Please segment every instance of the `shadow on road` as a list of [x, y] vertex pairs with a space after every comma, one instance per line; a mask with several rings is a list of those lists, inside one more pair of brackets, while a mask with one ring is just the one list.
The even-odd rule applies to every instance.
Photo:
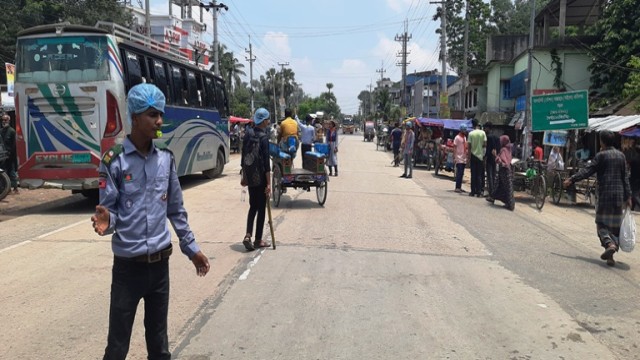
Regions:
[[551, 252], [551, 254], [560, 257], [568, 259], [584, 261], [604, 268], [619, 269], [617, 270], [629, 271], [631, 267], [627, 264], [616, 259], [616, 264], [612, 267], [607, 265], [605, 261], [598, 259], [592, 258], [588, 258], [581, 256], [570, 256]]

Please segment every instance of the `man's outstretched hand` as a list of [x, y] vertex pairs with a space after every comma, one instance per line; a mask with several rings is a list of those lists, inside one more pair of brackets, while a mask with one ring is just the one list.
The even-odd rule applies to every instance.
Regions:
[[103, 236], [105, 232], [108, 228], [110, 223], [110, 213], [105, 207], [101, 205], [97, 205], [95, 213], [91, 218], [92, 224], [95, 232]]

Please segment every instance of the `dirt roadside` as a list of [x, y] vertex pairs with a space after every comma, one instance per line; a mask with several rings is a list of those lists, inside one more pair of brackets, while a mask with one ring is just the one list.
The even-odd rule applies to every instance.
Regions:
[[81, 194], [71, 194], [70, 190], [48, 189], [36, 189], [32, 190], [26, 189], [20, 189], [20, 194], [15, 194], [11, 193], [4, 198], [0, 203], [0, 221], [4, 221], [13, 218], [17, 217], [54, 206], [64, 205], [66, 203], [71, 203], [85, 199]]

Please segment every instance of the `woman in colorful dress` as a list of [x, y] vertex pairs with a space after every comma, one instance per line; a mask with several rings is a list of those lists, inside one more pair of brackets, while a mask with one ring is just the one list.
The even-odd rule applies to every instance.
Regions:
[[338, 162], [337, 158], [338, 148], [338, 141], [337, 126], [335, 121], [331, 120], [329, 124], [328, 128], [326, 132], [326, 141], [329, 146], [329, 155], [326, 163], [329, 169], [329, 175], [333, 177], [333, 168], [335, 168], [335, 176], [338, 176]]

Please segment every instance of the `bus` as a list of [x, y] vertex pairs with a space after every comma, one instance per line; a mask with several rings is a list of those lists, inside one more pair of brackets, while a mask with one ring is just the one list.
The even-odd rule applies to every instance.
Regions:
[[131, 87], [143, 82], [155, 84], [166, 95], [166, 104], [160, 141], [164, 142], [175, 156], [178, 176], [200, 173], [211, 179], [221, 174], [230, 156], [228, 113], [228, 101], [223, 79], [190, 63], [180, 51], [115, 24], [100, 22], [95, 27], [67, 24], [42, 25], [21, 31], [17, 38], [15, 92], [17, 149], [21, 187], [33, 188], [50, 187], [65, 189], [88, 196], [96, 196], [98, 187], [98, 169], [102, 154], [114, 145], [123, 141], [131, 126], [127, 118], [126, 94]]

